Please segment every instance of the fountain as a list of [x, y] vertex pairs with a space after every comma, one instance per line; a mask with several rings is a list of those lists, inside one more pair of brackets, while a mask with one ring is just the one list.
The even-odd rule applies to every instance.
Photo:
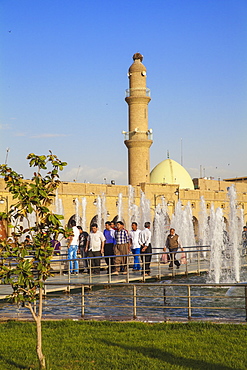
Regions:
[[205, 246], [209, 245], [209, 228], [208, 217], [207, 213], [206, 204], [203, 196], [202, 195], [200, 203], [199, 222], [199, 243], [202, 247], [203, 250], [202, 254], [205, 260], [207, 257], [207, 253], [206, 249], [207, 249]]
[[211, 247], [210, 260], [209, 275], [208, 282], [220, 283], [220, 278], [222, 261], [221, 256], [222, 258], [222, 253], [224, 246], [224, 240], [223, 235], [224, 225], [223, 212], [221, 208], [217, 208], [217, 210], [212, 218], [213, 210], [211, 207], [210, 228], [210, 243]]
[[[56, 190], [55, 201], [55, 212], [56, 214], [64, 216], [64, 212], [62, 199], [60, 198], [59, 198], [58, 194], [58, 190]], [[62, 219], [61, 222], [64, 227], [64, 219]]]
[[129, 219], [128, 226], [128, 230], [131, 230], [131, 226], [132, 222], [137, 222], [139, 229], [140, 227], [140, 215], [139, 208], [135, 203], [135, 192], [134, 188], [130, 185], [129, 186], [129, 190], [128, 195], [129, 193], [128, 202], [128, 215]]
[[[231, 186], [228, 191], [229, 203], [229, 228], [225, 222], [222, 208], [213, 209], [215, 204], [211, 203], [210, 216], [208, 212], [203, 196], [201, 198], [198, 224], [199, 228], [199, 239], [198, 244], [203, 247], [207, 245], [211, 247], [208, 282], [220, 283], [221, 282], [233, 282], [240, 281], [240, 250], [241, 232], [244, 218], [243, 209], [238, 210], [236, 207], [236, 192], [234, 186]], [[184, 206], [180, 199], [176, 205], [174, 213], [170, 222], [166, 200], [161, 197], [161, 202], [155, 207], [154, 214], [152, 236], [152, 244], [154, 248], [154, 252], [162, 252], [164, 247], [167, 234], [170, 227], [175, 228], [177, 234], [179, 235], [182, 246], [188, 251], [196, 244], [193, 225], [193, 220], [191, 204], [189, 202]], [[139, 208], [135, 203], [135, 194], [133, 186], [129, 186], [127, 226], [130, 231], [132, 221], [137, 222], [140, 229], [143, 229], [145, 221], [151, 221], [150, 200], [146, 198], [145, 193], [141, 192], [140, 204]], [[105, 221], [107, 220], [106, 201], [105, 195], [103, 194], [96, 197], [97, 213], [97, 222], [100, 231], [103, 231]], [[86, 228], [86, 214], [87, 202], [86, 197], [81, 199], [82, 214], [79, 214], [79, 202], [78, 198], [74, 199], [75, 211], [75, 216], [77, 225], [82, 225], [84, 231]], [[123, 221], [124, 217], [123, 202], [123, 194], [119, 192], [117, 205], [118, 215], [118, 219]], [[64, 214], [62, 202], [56, 191], [55, 204], [55, 212], [58, 214]], [[35, 213], [31, 213], [28, 220], [24, 220], [23, 227], [35, 225]], [[208, 256], [208, 252], [206, 250], [202, 252], [202, 257], [207, 260]], [[153, 261], [157, 260], [159, 256], [154, 256]], [[197, 257], [196, 253], [190, 257]]]
[[229, 231], [226, 227], [224, 220], [222, 208], [217, 208], [215, 214], [213, 207], [211, 209], [209, 227], [210, 240], [209, 240], [211, 247], [209, 275], [208, 282], [213, 282], [217, 283], [224, 282], [240, 282], [240, 254], [239, 247], [240, 241], [239, 236], [241, 236], [241, 230], [242, 226], [238, 220], [236, 206], [236, 193], [235, 188], [233, 185], [228, 189], [229, 205]]
[[[97, 216], [97, 221], [98, 229], [99, 231], [103, 231], [104, 227], [104, 225], [107, 219], [106, 200], [105, 196], [103, 193], [102, 196], [98, 195], [97, 199], [96, 197]], [[86, 223], [86, 198], [83, 198], [83, 213], [82, 222]], [[83, 228], [83, 230], [86, 230], [86, 228]]]
[[[104, 193], [103, 192], [101, 199], [101, 208], [102, 222], [101, 220], [102, 224], [102, 229], [104, 228], [105, 223], [107, 220], [107, 215], [106, 202], [106, 198]], [[102, 231], [104, 230], [100, 230]]]
[[[236, 193], [234, 187], [231, 187], [228, 192], [229, 200], [229, 227], [226, 226], [223, 209], [218, 207], [215, 211], [214, 204], [210, 204], [212, 209], [208, 210], [202, 197], [199, 215], [199, 247], [207, 244], [211, 246], [209, 273], [207, 280], [208, 284], [228, 282], [233, 283], [241, 280], [240, 275], [240, 268], [239, 245], [243, 223], [243, 210], [236, 210]], [[195, 245], [192, 210], [190, 202], [183, 206], [182, 201], [177, 202], [171, 222], [169, 217], [167, 204], [165, 199], [161, 197], [161, 201], [156, 207], [154, 211], [152, 244], [154, 248], [153, 253], [162, 252], [165, 244], [167, 234], [170, 227], [174, 227], [180, 237], [182, 245], [188, 250]], [[139, 208], [134, 202], [134, 193], [133, 188], [129, 187], [128, 211], [129, 215], [128, 220], [130, 229], [132, 220], [138, 222], [139, 228], [143, 229], [144, 222], [151, 221], [150, 202], [146, 197], [144, 193], [141, 193], [141, 199]], [[106, 211], [106, 202], [104, 194], [96, 198], [97, 213], [99, 229], [102, 229], [107, 216]], [[77, 198], [74, 202], [77, 216], [82, 220], [82, 224], [84, 231], [86, 228], [86, 213], [87, 203], [85, 197], [81, 199], [82, 217], [79, 216], [79, 202]], [[174, 286], [166, 290], [167, 305], [173, 304], [173, 297], [176, 294], [181, 297], [184, 293]], [[205, 275], [200, 277], [196, 276], [188, 277], [184, 278], [184, 283], [205, 283]], [[118, 197], [118, 213], [119, 219], [123, 219], [125, 215], [123, 208], [123, 197], [121, 192]], [[243, 288], [240, 283], [236, 288], [232, 288], [225, 294], [230, 295], [242, 295]], [[61, 203], [58, 197], [55, 201], [56, 211], [59, 215], [63, 212]], [[129, 288], [121, 288], [118, 286], [113, 289], [121, 290], [121, 294], [125, 294]], [[205, 312], [198, 307], [200, 317], [204, 317]], [[220, 295], [224, 294], [226, 289], [217, 289]], [[206, 250], [201, 253], [203, 258], [208, 257]], [[198, 292], [198, 302], [202, 302], [203, 298]], [[160, 257], [153, 255], [153, 262], [157, 261]], [[160, 289], [153, 287], [148, 288], [152, 292], [156, 289]], [[207, 297], [203, 302], [202, 306], [207, 304]], [[155, 300], [153, 300], [154, 304], [154, 310], [156, 311]], [[98, 295], [93, 291], [92, 296]], [[29, 222], [33, 223], [32, 216]], [[62, 307], [59, 302], [58, 308]], [[195, 255], [197, 259], [197, 252]], [[80, 294], [79, 298], [81, 302]]]
[[74, 202], [75, 206], [75, 217], [76, 225], [80, 225], [79, 209], [79, 203], [78, 198], [75, 198]]
[[150, 200], [146, 198], [145, 193], [141, 191], [140, 208], [140, 215], [139, 224], [139, 228], [142, 229], [144, 228], [144, 223], [147, 222], [151, 222], [150, 202]]
[[[236, 200], [237, 196], [236, 194], [235, 187], [231, 186], [228, 191], [229, 203], [230, 203], [229, 228], [229, 244], [231, 264], [231, 272], [232, 278], [239, 282], [240, 278], [240, 266], [239, 245], [239, 241], [238, 234], [241, 235], [241, 233], [239, 233], [238, 227], [238, 223], [236, 205]], [[242, 230], [242, 226], [241, 224], [241, 228]]]
[[183, 206], [180, 200], [179, 200], [176, 205], [175, 210], [175, 214], [172, 216], [171, 227], [174, 228], [179, 236], [181, 244], [183, 247], [188, 246], [194, 246], [196, 245], [194, 233], [192, 212], [190, 202], [184, 207]]
[[101, 198], [102, 197], [98, 196], [96, 201], [97, 213], [97, 218], [98, 230], [101, 231], [103, 231], [100, 229], [102, 229], [101, 225], [102, 217], [102, 205]]
[[85, 230], [86, 230], [86, 210], [87, 202], [86, 197], [83, 197], [82, 200], [82, 229]]
[[[155, 209], [155, 212], [153, 226], [153, 240], [152, 244], [155, 249], [154, 251], [157, 253], [161, 253], [162, 252], [165, 245], [166, 238], [169, 231], [170, 222], [167, 210], [167, 204], [163, 196], [161, 200], [162, 202], [163, 203], [157, 205]], [[157, 254], [155, 257], [154, 255], [154, 260], [156, 260], [160, 257]]]
[[128, 230], [131, 230], [131, 223], [136, 220], [133, 220], [134, 201], [134, 189], [130, 184], [128, 187], [128, 211], [129, 219], [128, 226]]
[[119, 193], [118, 198], [117, 206], [118, 212], [118, 219], [119, 221], [123, 221], [123, 206], [122, 197], [122, 193]]

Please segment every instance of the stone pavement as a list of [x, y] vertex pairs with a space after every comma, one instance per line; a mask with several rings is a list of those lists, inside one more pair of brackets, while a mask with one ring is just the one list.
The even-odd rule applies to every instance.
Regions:
[[[101, 283], [99, 284], [109, 283], [113, 284], [122, 283], [150, 281], [152, 279], [160, 279], [170, 277], [181, 276], [189, 274], [199, 274], [203, 272], [207, 272], [209, 267], [209, 261], [200, 261], [199, 266], [197, 262], [190, 262], [186, 265], [182, 264], [178, 270], [175, 265], [174, 269], [169, 269], [168, 262], [167, 264], [151, 262], [151, 275], [143, 277], [140, 271], [133, 271], [131, 267], [126, 275], [121, 273], [118, 275], [108, 275], [105, 269], [106, 265], [102, 265], [100, 275], [92, 275], [85, 273], [81, 273], [78, 275], [65, 275], [58, 272], [53, 274], [55, 275], [48, 278], [46, 282], [49, 283], [45, 287], [45, 293], [60, 291], [67, 291], [76, 288], [77, 284], [84, 284], [86, 287], [88, 284]], [[5, 298], [13, 291], [10, 285], [0, 285], [0, 300]], [[76, 285], [73, 285], [74, 282]]]

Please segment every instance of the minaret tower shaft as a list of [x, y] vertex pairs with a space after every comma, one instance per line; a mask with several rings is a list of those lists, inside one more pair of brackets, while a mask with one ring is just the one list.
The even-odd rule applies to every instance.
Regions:
[[143, 56], [139, 53], [137, 53], [133, 55], [134, 62], [130, 67], [128, 72], [129, 80], [129, 89], [126, 90], [126, 97], [125, 99], [128, 105], [129, 132], [125, 133], [126, 139], [124, 142], [128, 149], [128, 168], [129, 184], [133, 186], [150, 181], [150, 158], [149, 149], [152, 144], [152, 130], [148, 130], [148, 104], [151, 100], [150, 95], [150, 91], [146, 86], [146, 67], [142, 64]]

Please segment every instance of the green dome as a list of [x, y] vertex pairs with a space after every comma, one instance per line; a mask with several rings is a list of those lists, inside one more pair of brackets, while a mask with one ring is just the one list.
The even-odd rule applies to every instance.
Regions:
[[181, 189], [187, 189], [194, 190], [194, 186], [191, 178], [189, 174], [185, 169], [185, 168], [175, 161], [170, 159], [166, 159], [158, 164], [151, 172], [150, 177], [150, 182], [153, 183], [160, 183], [175, 184], [179, 185]]

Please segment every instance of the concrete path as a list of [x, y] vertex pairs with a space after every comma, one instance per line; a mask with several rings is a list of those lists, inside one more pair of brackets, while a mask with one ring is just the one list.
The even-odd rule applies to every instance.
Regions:
[[[109, 276], [104, 269], [106, 266], [102, 265], [100, 275], [91, 275], [84, 273], [80, 273], [78, 276], [74, 275], [65, 275], [58, 273], [54, 273], [54, 276], [47, 279], [47, 284], [45, 286], [45, 293], [60, 291], [68, 291], [77, 287], [72, 283], [79, 284], [84, 284], [84, 285], [101, 283], [99, 284], [110, 283], [114, 284], [118, 283], [122, 283], [150, 281], [152, 279], [161, 279], [165, 277], [184, 276], [188, 274], [199, 274], [203, 272], [207, 272], [209, 267], [209, 261], [200, 261], [199, 266], [197, 262], [188, 263], [187, 265], [181, 265], [180, 268], [169, 269], [168, 264], [158, 263], [151, 263], [151, 275], [143, 277], [140, 271], [134, 271], [130, 268], [127, 275], [122, 274]], [[6, 299], [7, 296], [12, 293], [12, 288], [8, 285], [0, 285], [0, 299]]]

